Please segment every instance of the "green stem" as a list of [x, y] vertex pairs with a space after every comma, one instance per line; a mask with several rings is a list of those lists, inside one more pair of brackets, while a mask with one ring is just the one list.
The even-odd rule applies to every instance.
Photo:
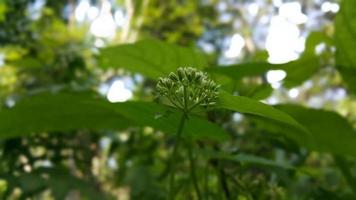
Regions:
[[346, 180], [350, 186], [350, 187], [355, 194], [356, 191], [356, 180], [353, 176], [350, 170], [350, 169], [349, 165], [347, 161], [343, 156], [338, 156], [336, 155], [334, 156], [336, 163], [340, 169]]
[[169, 102], [173, 104], [176, 108], [181, 110], [183, 111], [185, 110], [182, 110], [182, 108], [178, 105], [170, 98], [168, 96], [167, 100], [168, 98]]
[[174, 97], [175, 97], [179, 104], [180, 105], [182, 106], [180, 107], [184, 107], [184, 105], [180, 98], [174, 93], [173, 92]]
[[208, 174], [209, 176], [208, 172], [209, 173], [208, 169], [209, 165], [205, 165], [204, 170], [204, 187], [203, 185], [204, 189], [203, 188], [204, 192], [204, 199], [208, 199], [209, 198], [208, 191]]
[[193, 150], [192, 152], [193, 145], [191, 141], [189, 141], [188, 144], [188, 155], [190, 163], [190, 167], [191, 177], [192, 178], [195, 189], [198, 199], [199, 200], [201, 200], [202, 199], [201, 194], [198, 183], [196, 173], [196, 169], [194, 160], [193, 155]]
[[[216, 168], [220, 184], [221, 188], [222, 189], [226, 200], [230, 200], [231, 198], [231, 196], [228, 184], [226, 179], [226, 175], [224, 169], [222, 165], [221, 160], [214, 160], [213, 165]], [[219, 151], [219, 148], [216, 146], [214, 146], [214, 150]]]
[[170, 157], [169, 168], [170, 175], [169, 180], [169, 200], [173, 200], [174, 198], [174, 172], [175, 166], [177, 159], [177, 152], [181, 139], [181, 135], [183, 131], [183, 128], [185, 123], [186, 117], [185, 113], [183, 113], [178, 128], [176, 136], [176, 141], [173, 148], [173, 153], [171, 159]]
[[188, 111], [188, 101], [187, 90], [186, 86], [183, 85], [183, 89], [184, 95], [183, 94], [184, 100], [184, 110], [186, 111], [185, 114], [189, 113], [188, 112], [187, 109]]
[[231, 199], [229, 188], [227, 183], [226, 176], [225, 172], [221, 165], [221, 163], [222, 162], [218, 161], [218, 174], [222, 189], [223, 189], [224, 193], [226, 199], [229, 200]]
[[188, 107], [188, 112], [189, 112], [195, 108], [196, 107], [200, 105], [206, 98], [201, 99], [199, 102], [198, 102], [189, 108]]

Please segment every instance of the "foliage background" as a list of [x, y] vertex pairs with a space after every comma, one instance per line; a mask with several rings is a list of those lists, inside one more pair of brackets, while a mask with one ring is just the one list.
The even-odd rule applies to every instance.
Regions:
[[[194, 139], [194, 149], [199, 183], [206, 199], [356, 199], [355, 159], [356, 91], [356, 2], [352, 0], [311, 0], [295, 1], [273, 0], [201, 0], [197, 1], [179, 0], [67, 0], [63, 1], [41, 0], [0, 0], [0, 198], [8, 199], [165, 199], [168, 169], [168, 161], [179, 119], [178, 113], [173, 109], [158, 103], [154, 89], [157, 79], [182, 66], [192, 66], [208, 72], [221, 86], [224, 91], [216, 108], [191, 117], [184, 130], [185, 135]], [[178, 156], [179, 165], [176, 172], [177, 199], [196, 199], [185, 150], [181, 149]]]

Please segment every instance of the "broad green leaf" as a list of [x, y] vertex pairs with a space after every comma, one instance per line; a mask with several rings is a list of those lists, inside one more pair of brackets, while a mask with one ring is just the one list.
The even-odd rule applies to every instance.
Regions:
[[319, 58], [315, 56], [305, 56], [296, 61], [292, 61], [286, 64], [283, 68], [278, 68], [285, 71], [287, 75], [285, 79], [283, 81], [284, 86], [288, 88], [290, 88], [301, 85], [302, 83], [310, 78], [317, 72], [320, 67], [319, 62]]
[[251, 62], [249, 63], [243, 63], [234, 65], [226, 66], [221, 66], [212, 68], [208, 68], [207, 71], [211, 73], [216, 73], [224, 75], [233, 79], [236, 80], [242, 79], [243, 77], [256, 76], [261, 75], [269, 70], [277, 68], [272, 64], [265, 62]]
[[339, 72], [341, 73], [343, 79], [346, 84], [346, 87], [354, 94], [356, 94], [356, 76], [355, 78], [356, 72], [356, 67], [343, 67], [342, 65], [338, 65], [337, 67]]
[[[180, 122], [181, 114], [176, 112], [169, 112], [166, 107], [155, 103], [147, 102], [136, 102], [132, 101], [134, 102], [119, 103], [115, 105], [116, 111], [134, 122], [139, 125], [146, 126], [151, 126], [155, 128], [166, 132], [175, 134], [179, 123]], [[191, 116], [187, 121], [184, 127], [183, 132], [184, 135], [191, 137], [195, 139], [227, 140], [228, 138], [227, 133], [220, 127], [204, 119], [197, 117]]]
[[242, 113], [254, 115], [269, 119], [278, 122], [297, 128], [298, 130], [305, 131], [304, 127], [297, 122], [297, 121], [287, 114], [271, 106], [264, 104], [260, 102], [246, 97], [240, 96], [234, 96], [227, 93], [228, 92], [221, 91], [220, 93], [218, 107], [223, 108]]
[[[22, 136], [47, 131], [66, 131], [80, 129], [109, 130], [118, 130], [126, 128], [130, 126], [150, 126], [168, 133], [175, 133], [180, 119], [180, 113], [171, 112], [165, 116], [157, 117], [160, 113], [164, 115], [167, 111], [166, 107], [155, 103], [145, 102], [138, 102], [110, 103], [89, 93], [77, 92], [79, 93], [42, 94], [26, 98], [12, 108], [0, 111], [0, 137], [4, 138]], [[204, 119], [191, 116], [187, 122], [183, 133], [195, 139], [203, 139], [222, 140], [227, 139], [227, 134], [218, 126]]]
[[231, 78], [236, 81], [241, 79], [244, 77], [259, 76], [264, 75], [267, 71], [272, 70], [283, 70], [286, 72], [287, 76], [284, 81], [284, 85], [287, 87], [293, 87], [299, 85], [309, 78], [318, 70], [319, 66], [319, 62], [317, 57], [313, 56], [309, 56], [307, 57], [303, 57], [298, 60], [289, 62], [284, 64], [273, 64], [265, 62], [248, 63], [244, 63], [235, 65], [228, 66], [224, 66], [212, 68], [207, 69], [208, 72], [221, 74]]
[[311, 134], [312, 142], [309, 147], [312, 150], [331, 153], [341, 155], [349, 155], [356, 156], [356, 132], [348, 122], [348, 121], [335, 112], [320, 110], [304, 108], [300, 106], [292, 105], [279, 105], [277, 108], [289, 114], [306, 128]]
[[156, 40], [150, 39], [148, 40], [143, 40], [133, 44], [126, 44], [100, 49], [99, 61], [101, 66], [106, 68], [110, 67], [127, 69], [129, 71], [139, 73], [149, 78], [155, 79], [176, 70], [179, 67], [193, 67], [201, 69], [207, 65], [205, 58], [203, 55], [193, 49], [182, 47], [172, 44]]
[[356, 1], [352, 0], [343, 0], [341, 4], [341, 8], [336, 17], [335, 22], [335, 32], [336, 56], [336, 63], [337, 67], [341, 73], [349, 88], [354, 92], [356, 92], [356, 79], [354, 75], [356, 72], [356, 11], [355, 9], [356, 5]]
[[[245, 96], [256, 100], [260, 100], [265, 99], [271, 95], [273, 91], [273, 89], [270, 84], [254, 85], [248, 85], [238, 84], [240, 85], [236, 86], [237, 90], [241, 96]], [[229, 91], [228, 89], [227, 91]]]
[[112, 109], [106, 107], [111, 104], [96, 98], [88, 93], [71, 93], [51, 94], [47, 93], [25, 98], [12, 108], [8, 109], [4, 109], [0, 111], [0, 138], [14, 137], [28, 135], [32, 133], [37, 133], [47, 131], [65, 131], [77, 129], [111, 129], [113, 130], [125, 128], [131, 124], [131, 122]]

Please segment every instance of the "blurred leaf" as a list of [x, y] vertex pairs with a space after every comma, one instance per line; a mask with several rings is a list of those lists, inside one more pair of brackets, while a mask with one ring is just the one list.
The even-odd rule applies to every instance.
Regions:
[[272, 160], [271, 160], [261, 157], [253, 155], [245, 154], [230, 155], [223, 152], [209, 151], [203, 151], [202, 153], [209, 157], [213, 159], [221, 159], [236, 162], [247, 164], [261, 165], [262, 166], [275, 167], [287, 169], [291, 170], [295, 168], [291, 165], [283, 163], [278, 163]]
[[305, 131], [305, 128], [289, 115], [271, 106], [264, 104], [260, 102], [246, 97], [240, 96], [232, 96], [226, 92], [222, 91], [220, 93], [218, 107], [223, 108], [242, 113], [260, 116], [261, 117], [285, 124], [298, 129], [298, 130]]
[[256, 87], [253, 87], [251, 91], [249, 91], [249, 92], [246, 96], [256, 100], [260, 100], [265, 99], [270, 96], [273, 91], [273, 88], [268, 84], [263, 84]]
[[261, 76], [270, 70], [284, 70], [288, 76], [284, 80], [284, 85], [287, 87], [293, 87], [299, 85], [312, 76], [316, 72], [319, 67], [319, 62], [317, 57], [313, 56], [306, 56], [294, 61], [283, 64], [273, 64], [265, 62], [247, 63], [238, 64], [229, 66], [223, 66], [212, 68], [208, 68], [207, 71], [211, 73], [216, 73], [224, 75], [236, 81], [241, 79], [245, 77], [257, 76]]
[[[175, 134], [179, 123], [180, 122], [181, 114], [177, 112], [168, 112], [166, 107], [155, 103], [145, 102], [135, 102], [131, 102], [119, 103], [115, 105], [115, 109], [121, 114], [134, 122], [139, 125], [146, 126], [151, 126], [155, 128], [166, 132]], [[194, 139], [205, 139], [216, 140], [220, 141], [228, 139], [227, 133], [220, 127], [204, 119], [194, 116], [190, 116], [186, 123], [184, 127], [183, 134], [184, 135], [191, 137]], [[161, 117], [157, 118], [158, 115], [161, 115]]]
[[21, 59], [22, 57], [23, 56], [28, 53], [28, 50], [26, 48], [16, 45], [6, 45], [8, 46], [0, 47], [0, 53], [4, 54], [6, 62], [7, 61], [11, 61]]
[[343, 0], [341, 4], [341, 8], [336, 17], [335, 22], [335, 42], [337, 51], [336, 52], [336, 64], [344, 79], [349, 88], [354, 92], [356, 92], [356, 79], [354, 75], [356, 74], [356, 14], [356, 10], [354, 9], [356, 6], [356, 1], [352, 0]]
[[4, 199], [4, 195], [8, 189], [8, 184], [6, 180], [0, 179], [0, 199]]
[[297, 86], [301, 84], [305, 81], [307, 80], [315, 74], [320, 67], [319, 62], [319, 58], [315, 56], [305, 56], [298, 60], [287, 63], [284, 67], [280, 68], [280, 69], [284, 70], [287, 74], [286, 78], [283, 81], [284, 86], [288, 88], [291, 88]]
[[70, 191], [75, 190], [81, 191], [80, 192], [81, 197], [85, 197], [88, 199], [112, 199], [106, 195], [103, 194], [95, 185], [92, 180], [91, 182], [80, 179], [70, 174], [65, 170], [59, 169], [41, 169], [41, 172], [49, 174], [51, 178], [48, 181], [47, 185], [51, 188], [52, 192], [57, 198], [58, 199], [64, 199], [64, 194], [66, 194]]
[[206, 61], [204, 56], [193, 49], [186, 48], [156, 40], [151, 39], [147, 40], [143, 40], [133, 44], [124, 44], [100, 49], [100, 55], [99, 57], [100, 65], [105, 68], [111, 67], [118, 68], [123, 68], [133, 72], [139, 73], [150, 78], [155, 79], [176, 70], [179, 67], [193, 67], [201, 69], [207, 65]]
[[46, 181], [37, 174], [33, 173], [25, 173], [27, 174], [23, 174], [16, 177], [9, 174], [4, 175], [0, 175], [0, 177], [6, 180], [8, 184], [8, 189], [10, 193], [14, 188], [18, 187], [21, 188], [22, 194], [25, 196], [30, 196], [40, 192], [46, 189]]
[[242, 79], [243, 77], [256, 76], [262, 75], [269, 70], [278, 68], [278, 65], [271, 64], [266, 62], [252, 62], [248, 63], [243, 63], [234, 65], [226, 66], [221, 66], [212, 68], [208, 68], [207, 71], [211, 73], [216, 73], [224, 75], [233, 79], [236, 80]]
[[54, 94], [44, 93], [46, 94], [37, 95], [30, 97], [24, 99], [12, 108], [8, 109], [4, 109], [0, 111], [0, 138], [6, 138], [20, 136], [47, 131], [65, 131], [77, 129], [110, 129], [114, 130], [128, 127], [131, 123], [124, 117], [112, 109], [106, 107], [111, 103], [100, 100], [87, 93], [70, 93]]
[[17, 187], [20, 187], [22, 191], [22, 195], [26, 197], [30, 197], [43, 191], [46, 189], [51, 189], [52, 194], [54, 195], [56, 199], [65, 199], [69, 192], [77, 189], [80, 193], [81, 197], [86, 197], [90, 199], [110, 199], [95, 187], [95, 184], [75, 177], [70, 174], [66, 170], [54, 168], [41, 168], [35, 170], [30, 173], [26, 173], [18, 176], [6, 175], [0, 175], [8, 181], [9, 185], [9, 191]]
[[38, 68], [43, 66], [43, 64], [37, 59], [30, 57], [25, 57], [12, 61], [8, 62], [8, 64], [13, 65], [18, 67], [29, 68]]
[[0, 22], [1, 22], [5, 20], [5, 16], [7, 9], [6, 4], [4, 2], [0, 1]]
[[308, 79], [320, 68], [319, 57], [320, 56], [316, 55], [315, 48], [318, 44], [323, 43], [331, 44], [332, 43], [331, 39], [327, 37], [324, 33], [320, 32], [311, 32], [308, 36], [306, 42], [306, 46], [305, 50], [299, 59], [297, 60], [282, 64], [273, 64], [266, 62], [255, 62], [243, 63], [227, 66], [221, 66], [207, 69], [208, 72], [220, 74], [229, 77], [235, 81], [237, 81], [245, 77], [258, 76], [262, 76], [270, 70], [284, 70], [287, 75], [283, 82], [284, 86], [289, 88], [297, 86], [301, 84]]
[[312, 143], [311, 143], [309, 148], [319, 151], [324, 152], [333, 153], [339, 155], [349, 155], [356, 156], [356, 150], [355, 146], [356, 142], [356, 132], [348, 122], [348, 121], [335, 112], [320, 110], [304, 108], [300, 106], [292, 105], [278, 105], [277, 108], [289, 114], [306, 128], [311, 134]]
[[278, 163], [272, 160], [271, 160], [261, 157], [253, 155], [243, 154], [237, 154], [239, 155], [225, 157], [225, 159], [233, 161], [238, 161], [238, 162], [254, 164], [265, 166], [276, 167], [292, 170], [290, 169], [294, 169], [294, 167], [288, 164], [282, 163]]
[[318, 55], [316, 51], [317, 44], [318, 45], [324, 43], [324, 44], [329, 45], [333, 45], [333, 39], [328, 36], [325, 32], [317, 31], [312, 31], [308, 36], [305, 43], [305, 49], [302, 55], [302, 57], [313, 55]]
[[[167, 107], [155, 103], [143, 102], [128, 102], [112, 104], [89, 93], [77, 92], [79, 93], [42, 94], [27, 98], [20, 102], [12, 108], [0, 111], [0, 137], [4, 138], [20, 136], [47, 131], [63, 131], [80, 129], [111, 130], [116, 130], [126, 128], [130, 126], [151, 126], [157, 129], [170, 133], [175, 133], [180, 119], [180, 114], [172, 112], [166, 116], [157, 119], [155, 115], [166, 113]], [[218, 126], [204, 119], [192, 116], [187, 122], [184, 133], [196, 139], [203, 139], [222, 140], [227, 139], [227, 134]]]
[[165, 199], [165, 196], [162, 189], [159, 184], [156, 178], [155, 177], [157, 176], [149, 166], [140, 166], [138, 167], [134, 167], [130, 168], [126, 178], [125, 182], [129, 184], [131, 187], [130, 195], [132, 199], [149, 200], [161, 200]]
[[341, 73], [343, 79], [346, 84], [346, 86], [350, 91], [351, 92], [355, 94], [356, 92], [356, 76], [355, 78], [356, 72], [356, 67], [343, 67], [342, 65], [338, 65], [337, 67], [339, 72]]

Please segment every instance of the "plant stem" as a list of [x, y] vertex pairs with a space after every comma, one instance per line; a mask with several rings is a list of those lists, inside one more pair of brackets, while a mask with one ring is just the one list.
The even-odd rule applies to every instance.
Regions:
[[185, 113], [183, 113], [178, 128], [176, 136], [176, 141], [173, 148], [173, 153], [171, 159], [170, 157], [169, 168], [170, 175], [169, 178], [169, 200], [173, 200], [174, 198], [174, 171], [177, 158], [177, 152], [181, 138], [181, 133], [182, 135], [184, 125], [185, 123], [186, 117]]
[[184, 96], [183, 94], [184, 100], [184, 106], [185, 114], [188, 114], [188, 101], [187, 90], [186, 86], [183, 86], [183, 88]]
[[[226, 175], [224, 170], [222, 166], [221, 160], [214, 160], [214, 162], [212, 163], [215, 168], [216, 168], [220, 184], [221, 188], [222, 189], [226, 200], [230, 200], [231, 198], [231, 197], [228, 185], [226, 178]], [[219, 151], [219, 148], [216, 146], [214, 146], [214, 150]]]
[[204, 199], [208, 199], [209, 198], [208, 191], [208, 179], [209, 165], [206, 165], [204, 168], [204, 187], [203, 185], [204, 189], [203, 189], [204, 191]]
[[338, 167], [339, 167], [341, 171], [353, 192], [356, 192], [356, 180], [353, 176], [351, 171], [350, 170], [349, 165], [345, 157], [336, 155], [335, 154], [334, 158]]
[[191, 178], [192, 178], [195, 189], [198, 199], [199, 200], [201, 200], [202, 199], [201, 194], [198, 183], [196, 174], [194, 158], [193, 157], [193, 152], [192, 150], [193, 146], [192, 141], [189, 141], [188, 144], [188, 154], [190, 165]]
[[221, 165], [221, 163], [222, 162], [218, 161], [218, 173], [222, 189], [223, 189], [225, 196], [226, 199], [229, 200], [231, 199], [229, 188], [227, 183], [226, 176], [225, 172]]

